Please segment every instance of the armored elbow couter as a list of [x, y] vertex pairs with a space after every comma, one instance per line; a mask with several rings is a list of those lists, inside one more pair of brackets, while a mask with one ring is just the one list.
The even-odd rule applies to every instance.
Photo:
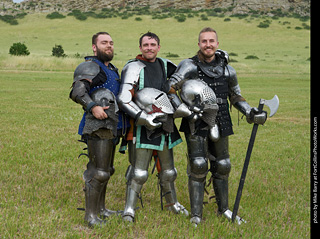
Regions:
[[70, 93], [70, 98], [77, 103], [81, 104], [85, 110], [89, 112], [96, 104], [91, 98], [86, 88], [84, 81], [88, 81], [90, 82], [98, 75], [100, 71], [100, 67], [94, 62], [90, 61], [87, 61], [80, 63], [75, 70], [74, 73], [73, 80], [74, 78], [73, 84], [73, 88], [71, 92]]
[[171, 77], [168, 81], [168, 89], [172, 88], [176, 90], [179, 90], [185, 81], [189, 79], [193, 79], [198, 78], [198, 72], [196, 64], [194, 63], [192, 59], [185, 59], [178, 64], [176, 71]]
[[87, 90], [83, 81], [76, 81], [73, 86], [73, 88], [71, 92], [70, 93], [70, 98], [77, 103], [78, 103], [83, 106], [84, 110], [85, 110], [88, 112], [90, 112], [93, 107], [97, 105], [91, 98], [87, 91]]

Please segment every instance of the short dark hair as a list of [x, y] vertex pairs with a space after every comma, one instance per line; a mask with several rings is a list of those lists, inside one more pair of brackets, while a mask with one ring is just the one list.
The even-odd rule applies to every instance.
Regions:
[[206, 32], [214, 32], [216, 35], [217, 41], [218, 39], [218, 35], [216, 31], [217, 30], [212, 29], [214, 28], [208, 27], [206, 27], [202, 29], [199, 34], [198, 41], [200, 41], [200, 34]]
[[142, 41], [142, 39], [146, 36], [152, 39], [155, 39], [157, 42], [159, 46], [160, 44], [160, 40], [159, 38], [156, 34], [149, 31], [148, 32], [142, 35], [139, 40], [139, 44], [141, 47]]
[[109, 36], [111, 35], [107, 32], [99, 32], [95, 34], [92, 36], [92, 44], [95, 45], [96, 45], [97, 39], [99, 36], [100, 35], [109, 35]]

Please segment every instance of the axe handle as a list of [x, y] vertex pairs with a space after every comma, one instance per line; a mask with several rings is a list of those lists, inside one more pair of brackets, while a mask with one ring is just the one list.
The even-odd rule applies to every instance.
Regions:
[[[244, 164], [241, 176], [237, 193], [235, 203], [233, 209], [232, 217], [232, 221], [233, 223], [235, 219], [238, 212], [240, 201], [242, 195], [242, 191], [244, 186], [246, 176], [250, 160], [251, 155], [255, 140], [256, 135], [258, 128], [259, 125], [254, 123], [248, 147]], [[261, 113], [264, 105], [262, 101], [260, 99], [260, 103], [258, 109], [259, 113]]]

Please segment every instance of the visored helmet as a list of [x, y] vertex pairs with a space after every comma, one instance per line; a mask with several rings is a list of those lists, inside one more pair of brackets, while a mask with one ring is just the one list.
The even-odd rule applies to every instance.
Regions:
[[193, 80], [189, 80], [185, 81], [181, 88], [180, 96], [184, 103], [185, 103], [189, 106], [196, 106], [199, 104], [216, 104], [216, 96], [213, 90], [203, 81], [199, 79], [191, 79]]
[[[105, 111], [108, 116], [105, 120], [100, 120], [95, 118], [92, 113], [86, 114], [85, 119], [85, 125], [83, 130], [83, 134], [87, 134], [89, 135], [93, 133], [97, 135], [102, 139], [109, 139], [113, 138], [117, 135], [118, 113], [119, 109], [114, 94], [109, 90], [105, 88], [100, 88], [96, 90], [91, 94], [92, 100], [98, 105], [102, 107], [109, 106]], [[107, 129], [102, 131], [98, 129]]]
[[211, 127], [215, 126], [215, 121], [217, 113], [219, 108], [217, 104], [217, 99], [215, 94], [213, 90], [203, 81], [199, 79], [193, 79], [185, 81], [181, 88], [180, 96], [183, 102], [188, 105], [191, 110], [197, 113], [201, 116], [201, 119], [205, 122]]
[[148, 139], [151, 139], [159, 136], [164, 133], [162, 132], [171, 133], [174, 131], [174, 122], [173, 117], [174, 109], [169, 99], [165, 93], [161, 91], [154, 88], [148, 88], [148, 87], [140, 90], [136, 93], [134, 97], [134, 101], [139, 107], [139, 108], [143, 110], [148, 114], [157, 113], [155, 112], [165, 113], [164, 117], [157, 118], [157, 121], [162, 122], [162, 126], [154, 131], [147, 131], [147, 135]]
[[100, 88], [96, 90], [91, 94], [91, 96], [92, 100], [98, 105], [102, 107], [109, 106], [114, 106], [115, 112], [115, 113], [120, 110], [119, 109], [117, 103], [116, 98], [113, 93], [109, 90], [105, 88]]
[[169, 99], [165, 93], [161, 91], [154, 88], [148, 88], [148, 87], [140, 90], [135, 94], [134, 101], [139, 107], [147, 113], [149, 114], [157, 112], [162, 112], [168, 114], [172, 114], [174, 113], [174, 109]]

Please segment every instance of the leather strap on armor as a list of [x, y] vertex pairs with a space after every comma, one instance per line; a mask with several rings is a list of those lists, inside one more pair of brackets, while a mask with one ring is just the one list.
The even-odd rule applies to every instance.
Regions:
[[229, 92], [228, 82], [225, 73], [225, 68], [227, 64], [224, 58], [218, 56], [216, 60], [215, 66], [210, 64], [204, 63], [199, 60], [197, 56], [196, 56], [191, 59], [198, 65], [199, 77], [209, 85], [216, 95], [219, 108], [217, 116], [217, 120], [222, 137], [227, 136], [233, 134], [231, 118], [229, 112], [229, 107], [227, 99]]

